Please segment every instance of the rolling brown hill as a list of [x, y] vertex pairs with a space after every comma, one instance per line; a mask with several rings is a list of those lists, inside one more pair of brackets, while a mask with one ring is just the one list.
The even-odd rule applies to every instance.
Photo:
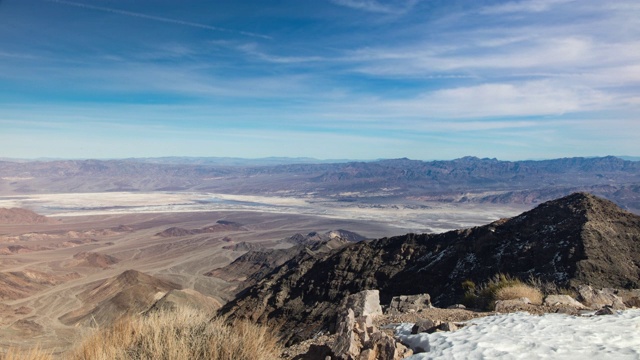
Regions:
[[19, 208], [0, 208], [0, 224], [41, 224], [51, 222], [47, 217], [38, 214], [30, 210]]
[[74, 272], [61, 275], [55, 275], [33, 270], [24, 270], [12, 272], [0, 272], [0, 300], [14, 300], [24, 298], [44, 289], [61, 284], [70, 280], [79, 278], [81, 276]]
[[292, 342], [308, 338], [334, 325], [337, 306], [347, 295], [366, 289], [379, 289], [382, 303], [388, 303], [392, 296], [407, 294], [430, 293], [435, 305], [446, 306], [460, 301], [463, 294], [462, 282], [466, 280], [482, 283], [497, 273], [503, 273], [526, 280], [531, 276], [563, 286], [589, 284], [597, 287], [640, 288], [640, 216], [624, 211], [611, 202], [586, 193], [576, 193], [565, 197], [544, 203], [532, 210], [510, 219], [501, 220], [484, 226], [438, 234], [408, 235], [350, 244], [327, 254], [301, 254], [269, 273], [222, 308], [221, 313], [237, 317], [248, 318], [281, 327], [285, 338]]
[[172, 290], [180, 289], [179, 285], [133, 270], [127, 270], [119, 275], [101, 282], [95, 286], [80, 293], [76, 296], [84, 305], [80, 308], [67, 313], [60, 317], [60, 321], [67, 325], [101, 326], [110, 324], [123, 315], [138, 313], [148, 310], [151, 306], [168, 292]]

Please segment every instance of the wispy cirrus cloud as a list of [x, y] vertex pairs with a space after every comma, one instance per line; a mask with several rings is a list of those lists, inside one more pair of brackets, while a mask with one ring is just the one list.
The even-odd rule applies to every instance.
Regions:
[[[640, 127], [640, 40], [640, 9], [634, 0], [610, 2], [557, 0], [484, 2], [470, 1], [333, 0], [308, 3], [290, 2], [250, 3], [255, 12], [247, 13], [247, 3], [194, 0], [193, 7], [176, 2], [143, 2], [83, 0], [41, 0], [49, 5], [35, 9], [24, 2], [4, 2], [0, 30], [0, 87], [7, 90], [1, 94], [0, 135], [3, 141], [24, 142], [23, 151], [37, 153], [26, 145], [50, 143], [49, 152], [69, 142], [65, 132], [92, 139], [83, 144], [99, 153], [100, 129], [110, 137], [105, 142], [138, 154], [120, 139], [150, 136], [148, 154], [223, 154], [241, 156], [255, 154], [367, 158], [397, 156], [450, 158], [459, 155], [542, 158], [552, 153], [567, 156], [633, 152], [637, 147], [632, 130]], [[335, 144], [335, 155], [326, 155], [327, 144]], [[260, 144], [246, 141], [247, 133]], [[263, 32], [274, 37], [266, 42]], [[41, 133], [40, 140], [28, 136]]]
[[158, 16], [151, 15], [108, 7], [99, 6], [82, 3], [63, 0], [43, 0], [45, 1], [62, 5], [70, 6], [121, 15], [166, 23], [171, 24], [221, 32], [232, 33], [238, 34], [251, 37], [256, 37], [266, 39], [271, 39], [271, 37], [266, 35], [250, 32], [240, 30], [236, 30], [215, 26], [182, 20]]
[[396, 15], [403, 14], [412, 9], [421, 0], [403, 0], [389, 1], [385, 3], [374, 0], [329, 0], [333, 3], [341, 6], [373, 13], [390, 14], [394, 14]]
[[234, 47], [252, 57], [268, 62], [272, 63], [285, 64], [289, 64], [313, 62], [326, 61], [331, 61], [329, 57], [315, 56], [277, 55], [267, 53], [259, 49], [257, 44], [253, 43], [246, 43]]
[[481, 10], [481, 13], [490, 14], [499, 14], [518, 13], [523, 12], [536, 13], [548, 11], [555, 6], [576, 1], [577, 0], [527, 0], [523, 1], [513, 1], [487, 7]]

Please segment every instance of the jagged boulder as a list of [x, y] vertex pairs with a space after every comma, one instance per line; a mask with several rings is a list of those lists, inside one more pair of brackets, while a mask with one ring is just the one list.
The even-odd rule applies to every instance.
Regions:
[[438, 328], [439, 330], [444, 331], [454, 331], [458, 330], [461, 326], [458, 324], [451, 322], [443, 322]]
[[623, 299], [624, 303], [627, 307], [634, 308], [639, 308], [640, 306], [640, 289], [632, 289], [630, 290], [619, 290], [617, 294], [619, 296]]
[[585, 309], [584, 305], [568, 295], [549, 295], [544, 299], [544, 304], [550, 306], [558, 306], [562, 307], [566, 306], [571, 307], [578, 309]]
[[600, 309], [606, 306], [611, 307], [616, 310], [624, 310], [626, 307], [622, 299], [615, 294], [615, 290], [606, 288], [601, 290], [596, 290], [588, 285], [580, 285], [578, 288], [578, 292], [583, 303], [588, 307], [592, 309]]
[[436, 331], [437, 329], [441, 324], [439, 321], [434, 321], [430, 319], [421, 319], [416, 322], [412, 328], [411, 334], [426, 333], [432, 333]]
[[596, 316], [605, 315], [613, 315], [616, 313], [612, 307], [607, 305], [603, 307], [597, 311], [595, 313]]
[[432, 307], [430, 295], [425, 293], [426, 294], [410, 295], [405, 295], [397, 296], [393, 297], [387, 310], [387, 314], [400, 314], [410, 312], [415, 312]]
[[333, 353], [343, 359], [353, 359], [360, 354], [362, 344], [355, 331], [355, 326], [356, 322], [354, 313], [352, 309], [347, 309], [343, 316], [339, 319], [336, 332], [336, 340], [332, 349]]
[[356, 317], [365, 316], [373, 316], [382, 315], [382, 309], [380, 304], [379, 291], [377, 290], [365, 290], [349, 296], [346, 300], [346, 307], [353, 310]]
[[372, 334], [370, 344], [368, 348], [362, 351], [357, 360], [400, 360], [413, 354], [413, 351], [398, 342], [392, 337], [383, 332], [377, 331]]

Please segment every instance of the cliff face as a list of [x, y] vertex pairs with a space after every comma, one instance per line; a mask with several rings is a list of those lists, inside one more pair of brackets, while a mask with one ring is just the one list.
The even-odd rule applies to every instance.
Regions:
[[563, 198], [545, 203], [512, 219], [500, 220], [484, 226], [438, 234], [408, 235], [352, 244], [326, 254], [302, 254], [285, 263], [244, 291], [234, 300], [221, 309], [222, 313], [280, 325], [284, 336], [291, 341], [305, 339], [334, 324], [337, 306], [347, 295], [366, 289], [379, 289], [382, 303], [388, 303], [393, 295], [429, 293], [436, 305], [445, 306], [458, 302], [463, 294], [461, 283], [468, 278], [479, 284], [499, 272], [526, 279], [532, 276], [564, 286], [586, 283], [599, 287], [640, 288], [640, 216], [626, 212], [611, 202], [585, 193], [576, 193]]

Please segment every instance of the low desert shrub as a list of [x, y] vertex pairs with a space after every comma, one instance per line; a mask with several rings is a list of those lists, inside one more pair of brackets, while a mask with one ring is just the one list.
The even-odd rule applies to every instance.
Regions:
[[528, 297], [533, 304], [541, 304], [543, 296], [541, 291], [533, 285], [524, 282], [517, 278], [514, 278], [508, 275], [499, 273], [495, 275], [487, 282], [479, 286], [468, 280], [462, 283], [465, 293], [463, 302], [466, 306], [474, 308], [489, 310], [493, 310], [496, 300], [503, 300], [516, 299], [522, 297]]
[[553, 282], [544, 282], [537, 278], [531, 277], [528, 281], [528, 283], [541, 291], [545, 295], [568, 295], [575, 299], [578, 295], [574, 289], [569, 288], [560, 286]]
[[98, 330], [87, 338], [70, 358], [77, 360], [127, 360], [131, 359], [150, 360], [188, 359], [245, 360], [252, 359], [265, 360], [278, 358], [281, 351], [277, 336], [269, 328], [246, 321], [229, 322], [222, 318], [213, 318], [201, 312], [189, 309], [183, 309], [173, 312], [159, 312], [142, 317], [126, 318], [119, 321], [111, 327]]
[[532, 286], [525, 284], [516, 284], [500, 288], [495, 292], [494, 296], [494, 300], [509, 300], [516, 299], [524, 297], [528, 298], [532, 304], [538, 305], [542, 304], [543, 296], [542, 292], [536, 288]]

